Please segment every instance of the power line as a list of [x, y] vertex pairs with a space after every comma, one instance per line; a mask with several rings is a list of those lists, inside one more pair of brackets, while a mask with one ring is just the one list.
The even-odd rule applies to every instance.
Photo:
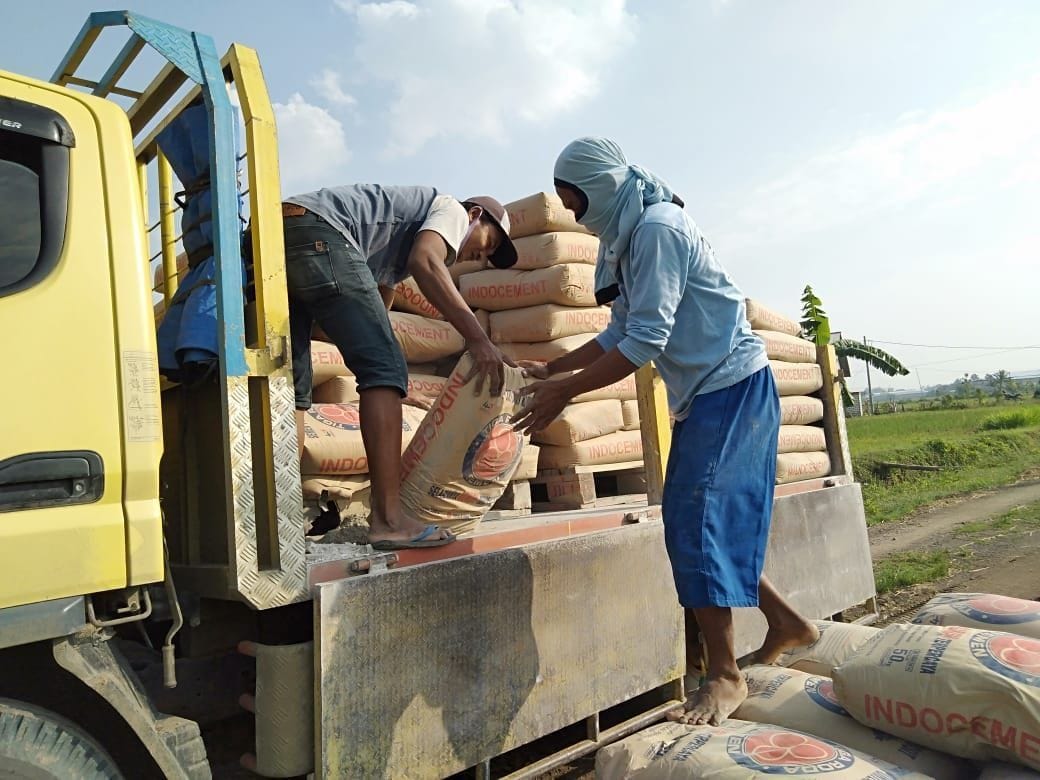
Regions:
[[974, 346], [952, 345], [942, 345], [922, 344], [880, 340], [871, 338], [869, 342], [881, 344], [904, 346], [943, 349], [969, 349], [980, 350], [978, 349], [1010, 351], [1036, 349], [1040, 348], [1040, 344], [1010, 347], [1006, 346]]

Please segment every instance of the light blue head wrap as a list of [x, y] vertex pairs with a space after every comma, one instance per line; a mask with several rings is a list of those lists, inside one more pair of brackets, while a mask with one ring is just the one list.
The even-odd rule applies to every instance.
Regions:
[[663, 180], [639, 166], [629, 164], [621, 148], [608, 138], [584, 137], [571, 142], [559, 155], [554, 168], [554, 178], [579, 189], [588, 199], [588, 209], [578, 222], [600, 236], [600, 247], [595, 272], [595, 289], [598, 303], [605, 303], [617, 296], [618, 273], [619, 265], [628, 254], [633, 231], [646, 207], [664, 201], [671, 201], [674, 193]]

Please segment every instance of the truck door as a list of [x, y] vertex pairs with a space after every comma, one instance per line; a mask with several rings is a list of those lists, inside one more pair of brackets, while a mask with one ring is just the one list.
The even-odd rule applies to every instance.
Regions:
[[118, 361], [110, 261], [112, 231], [120, 230], [119, 215], [107, 214], [98, 116], [83, 97], [0, 72], [0, 608], [104, 590], [127, 585], [127, 542], [122, 503], [123, 461]]

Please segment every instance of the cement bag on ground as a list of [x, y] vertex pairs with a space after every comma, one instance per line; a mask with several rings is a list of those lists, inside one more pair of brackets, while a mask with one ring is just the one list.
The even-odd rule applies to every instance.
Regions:
[[822, 372], [819, 365], [807, 363], [794, 363], [770, 360], [769, 364], [776, 383], [779, 396], [804, 395], [815, 392], [821, 388], [823, 384]]
[[753, 330], [777, 331], [792, 336], [799, 336], [801, 332], [800, 324], [782, 315], [751, 299], [746, 299], [747, 318]]
[[433, 361], [457, 354], [465, 348], [465, 340], [455, 328], [445, 321], [431, 319], [417, 315], [398, 312], [390, 312], [391, 327], [407, 362], [420, 362]]
[[[304, 430], [304, 449], [300, 472], [312, 475], [338, 475], [361, 474], [368, 472], [368, 462], [361, 434], [359, 407], [355, 404], [316, 404], [306, 412]], [[402, 448], [407, 446], [423, 418], [424, 412], [413, 407], [402, 406]]]
[[822, 400], [807, 396], [793, 395], [780, 398], [781, 416], [781, 425], [803, 425], [822, 420], [824, 412]]
[[830, 457], [827, 452], [788, 452], [777, 455], [776, 484], [785, 484], [797, 481], [820, 478], [829, 475], [831, 470]]
[[778, 453], [803, 452], [818, 452], [826, 449], [826, 444], [824, 430], [820, 427], [801, 425], [780, 425], [778, 440]]
[[471, 307], [495, 311], [528, 307], [551, 303], [569, 306], [590, 307], [595, 306], [594, 285], [594, 266], [571, 263], [530, 271], [491, 269], [461, 277], [459, 287], [462, 297]]
[[552, 193], [541, 192], [507, 204], [505, 208], [509, 217], [511, 238], [519, 238], [541, 233], [564, 231], [568, 232], [589, 233], [587, 229], [579, 224], [571, 211], [565, 208], [560, 198]]
[[797, 648], [781, 655], [775, 662], [780, 666], [794, 669], [816, 675], [830, 677], [836, 667], [850, 658], [858, 648], [879, 634], [881, 629], [864, 625], [818, 620], [813, 622], [820, 632], [820, 638], [811, 645]]
[[352, 375], [336, 376], [314, 387], [312, 391], [312, 399], [314, 403], [323, 403], [342, 404], [355, 403], [359, 401], [359, 396], [356, 378]]
[[481, 259], [476, 261], [460, 261], [448, 266], [449, 273], [457, 286], [461, 277], [465, 275], [478, 272], [487, 268], [487, 263]]
[[621, 403], [616, 400], [602, 400], [569, 405], [564, 408], [563, 412], [544, 429], [532, 435], [532, 441], [538, 444], [564, 446], [613, 433], [621, 429], [623, 422]]
[[532, 479], [537, 475], [540, 446], [529, 443], [525, 443], [522, 452], [521, 459], [516, 471], [513, 476], [513, 480], [528, 480]]
[[523, 447], [523, 437], [508, 421], [521, 407], [517, 393], [526, 383], [519, 368], [505, 367], [505, 381], [500, 397], [491, 396], [488, 383], [479, 395], [474, 394], [475, 378], [466, 383], [463, 379], [472, 371], [472, 360], [467, 352], [446, 381], [444, 389], [426, 416], [402, 458], [401, 502], [405, 511], [418, 519], [452, 529], [457, 535], [472, 531], [495, 502], [500, 498], [519, 464]]
[[411, 276], [394, 286], [395, 295], [392, 306], [396, 310], [419, 315], [433, 319], [444, 320], [443, 316], [424, 295], [415, 281]]
[[743, 670], [749, 691], [748, 699], [733, 713], [733, 718], [758, 723], [765, 723], [810, 734], [871, 755], [906, 769], [922, 773], [937, 780], [967, 780], [973, 776], [974, 769], [970, 762], [952, 757], [888, 735], [883, 735], [855, 721], [836, 699], [830, 677], [811, 675], [796, 670], [758, 665]]
[[612, 398], [624, 401], [636, 400], [637, 395], [635, 375], [631, 374], [623, 379], [610, 385], [576, 396], [572, 402], [581, 402], [606, 398]]
[[817, 358], [817, 349], [814, 343], [805, 339], [778, 331], [760, 330], [753, 331], [763, 341], [769, 359], [797, 363], [815, 363]]
[[916, 624], [964, 626], [972, 628], [1004, 631], [1040, 640], [1040, 602], [991, 594], [967, 593], [948, 593], [938, 595], [922, 607], [911, 622]]
[[897, 623], [886, 628], [834, 671], [835, 692], [846, 710], [861, 723], [938, 750], [968, 758], [1006, 761], [1040, 769], [1040, 641], [1003, 632], [983, 631], [957, 626], [927, 626]]
[[550, 361], [576, 350], [595, 338], [595, 334], [581, 334], [545, 342], [527, 343], [499, 343], [499, 348], [508, 356], [514, 360], [521, 360]]
[[979, 774], [977, 780], [1040, 780], [1040, 773], [1021, 767], [999, 762], [991, 762], [983, 767], [981, 774]]
[[490, 337], [494, 343], [515, 342], [542, 342], [579, 334], [599, 334], [609, 325], [611, 315], [609, 307], [595, 307], [587, 308], [564, 306], [556, 304], [543, 305], [495, 312], [490, 315]]
[[640, 429], [640, 419], [638, 402], [633, 400], [631, 401], [622, 401], [622, 415], [623, 421], [622, 430], [627, 431], [636, 430]]
[[313, 376], [313, 386], [317, 386], [335, 376], [344, 376], [351, 373], [347, 367], [340, 352], [333, 344], [321, 341], [311, 341], [311, 357]]
[[551, 232], [519, 238], [513, 241], [518, 257], [514, 268], [518, 270], [532, 270], [564, 263], [578, 263], [595, 264], [598, 255], [599, 241], [595, 236], [586, 233], [564, 232]]
[[409, 374], [407, 388], [409, 395], [415, 395], [432, 400], [436, 399], [443, 389], [446, 382], [444, 378], [438, 376], [426, 374]]
[[782, 776], [826, 776], [827, 780], [927, 780], [927, 775], [902, 770], [894, 765], [834, 743], [798, 731], [732, 719], [719, 726], [692, 726], [675, 723], [659, 724], [599, 750], [596, 757], [596, 777], [600, 780], [744, 780]]
[[641, 432], [637, 431], [622, 431], [576, 443], [569, 446], [542, 445], [539, 458], [539, 470], [551, 469], [560, 470], [579, 465], [603, 465], [643, 460], [643, 454]]

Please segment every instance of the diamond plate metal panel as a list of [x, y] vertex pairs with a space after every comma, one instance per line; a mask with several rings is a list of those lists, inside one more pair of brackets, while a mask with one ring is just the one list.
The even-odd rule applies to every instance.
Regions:
[[302, 644], [274, 646], [256, 644], [256, 752], [258, 774], [270, 777], [287, 777], [305, 775], [314, 768], [313, 642]]

